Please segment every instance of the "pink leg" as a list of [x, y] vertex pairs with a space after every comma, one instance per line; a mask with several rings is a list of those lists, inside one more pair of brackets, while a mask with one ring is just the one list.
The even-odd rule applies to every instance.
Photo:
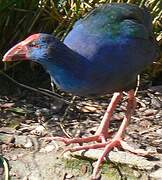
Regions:
[[124, 135], [125, 130], [128, 125], [128, 124], [135, 109], [136, 105], [136, 99], [134, 95], [134, 91], [132, 90], [128, 92], [128, 100], [127, 111], [124, 118], [122, 123], [118, 131], [114, 137], [110, 142], [108, 142], [104, 149], [103, 153], [99, 159], [98, 160], [95, 167], [93, 172], [92, 179], [95, 179], [97, 176], [99, 169], [100, 166], [104, 160], [106, 156], [114, 147], [118, 147], [120, 146], [124, 149], [134, 153], [137, 154], [144, 156], [148, 155], [150, 153], [147, 151], [145, 151], [141, 149], [135, 149], [131, 147], [125, 142], [122, 139]]
[[110, 103], [106, 111], [102, 120], [98, 129], [95, 134], [98, 135], [100, 135], [101, 137], [101, 135], [106, 138], [108, 137], [106, 137], [108, 134], [108, 129], [110, 124], [110, 120], [112, 116], [113, 112], [115, 109], [117, 105], [121, 99], [122, 97], [122, 93], [117, 93], [119, 92], [115, 93], [114, 94]]
[[127, 111], [124, 118], [118, 131], [112, 139], [113, 140], [107, 141], [107, 139], [109, 135], [108, 130], [113, 111], [120, 100], [122, 96], [122, 93], [114, 93], [113, 97], [108, 107], [99, 127], [95, 134], [95, 135], [89, 137], [77, 138], [71, 138], [73, 139], [59, 137], [55, 137], [47, 138], [47, 140], [58, 140], [63, 142], [68, 145], [68, 144], [77, 143], [86, 143], [94, 141], [100, 141], [101, 143], [94, 144], [90, 145], [78, 146], [71, 148], [65, 150], [64, 152], [68, 151], [75, 152], [73, 151], [86, 150], [91, 149], [104, 148], [104, 150], [101, 156], [98, 160], [93, 172], [92, 178], [95, 179], [97, 176], [99, 169], [100, 166], [104, 160], [107, 154], [115, 147], [121, 147], [124, 149], [137, 154], [143, 155], [144, 156], [149, 154], [147, 153], [150, 153], [140, 149], [134, 149], [131, 147], [125, 142], [122, 139], [124, 135], [125, 130], [134, 111], [136, 105], [136, 101], [133, 90], [128, 91], [128, 98]]

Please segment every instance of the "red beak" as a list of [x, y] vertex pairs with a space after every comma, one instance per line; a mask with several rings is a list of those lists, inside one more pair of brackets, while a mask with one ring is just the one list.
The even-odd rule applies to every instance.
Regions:
[[3, 61], [14, 61], [23, 60], [27, 60], [27, 54], [28, 50], [26, 45], [24, 45], [23, 41], [17, 44], [8, 51], [4, 56], [2, 60]]
[[13, 61], [24, 60], [28, 60], [28, 44], [34, 40], [39, 38], [40, 36], [39, 32], [38, 34], [34, 34], [30, 36], [26, 39], [17, 44], [9, 50], [8, 51], [4, 56], [2, 60], [3, 61]]

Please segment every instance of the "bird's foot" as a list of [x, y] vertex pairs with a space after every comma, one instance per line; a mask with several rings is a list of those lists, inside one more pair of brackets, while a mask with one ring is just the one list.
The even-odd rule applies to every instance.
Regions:
[[150, 152], [142, 149], [136, 149], [127, 144], [121, 137], [115, 135], [111, 140], [107, 140], [107, 137], [106, 137], [102, 135], [95, 135], [88, 137], [76, 138], [72, 138], [54, 137], [49, 138], [46, 140], [56, 140], [64, 142], [67, 146], [68, 145], [76, 143], [83, 144], [81, 143], [86, 143], [95, 142], [92, 144], [85, 145], [79, 146], [75, 146], [71, 148], [68, 148], [63, 151], [63, 153], [68, 152], [66, 151], [74, 152], [82, 150], [97, 149], [101, 149], [102, 147], [103, 151], [102, 154], [101, 154], [96, 163], [94, 168], [93, 173], [91, 178], [93, 179], [97, 179], [100, 167], [105, 159], [106, 159], [107, 154], [113, 149], [115, 148], [125, 150], [138, 155], [142, 156], [146, 156], [150, 155]]
[[104, 134], [102, 133], [98, 134], [100, 135], [97, 134], [87, 137], [70, 138], [62, 137], [44, 137], [43, 139], [47, 140], [45, 141], [50, 141], [54, 140], [64, 142], [66, 145], [73, 144], [77, 143], [81, 145], [81, 144], [95, 141], [98, 142], [102, 142], [103, 144], [106, 143], [107, 138], [110, 137], [111, 137], [112, 133], [108, 133], [108, 132]]
[[[141, 156], [146, 156], [150, 155], [150, 152], [148, 151], [146, 151], [142, 149], [136, 149], [127, 144], [126, 142], [119, 137], [114, 137], [114, 138], [106, 143], [105, 144], [103, 152], [102, 153], [98, 159], [94, 168], [92, 176], [92, 179], [97, 179], [98, 174], [100, 166], [101, 166], [103, 162], [106, 158], [107, 154], [114, 148], [120, 149], [118, 148], [121, 148], [122, 149]], [[79, 150], [75, 147], [73, 148], [67, 150], [74, 152], [77, 149], [77, 151]], [[100, 148], [103, 144], [104, 145], [102, 142], [100, 145]], [[86, 149], [88, 148], [87, 146]]]
[[[95, 143], [87, 145], [77, 146], [70, 148], [65, 149], [64, 152], [71, 151], [69, 152], [74, 152], [82, 150], [96, 149], [105, 148], [104, 151], [106, 150], [106, 154], [107, 154], [114, 148], [125, 150], [130, 152], [141, 156], [145, 156], [150, 155], [150, 152], [142, 149], [136, 149], [132, 147], [123, 140], [115, 137], [111, 139], [113, 140], [106, 141], [102, 141], [99, 143]], [[97, 141], [101, 138], [99, 136], [94, 135], [94, 136], [82, 138], [75, 138], [71, 139], [59, 137], [56, 137], [53, 139], [58, 140], [63, 142], [67, 145], [75, 143], [81, 143]]]

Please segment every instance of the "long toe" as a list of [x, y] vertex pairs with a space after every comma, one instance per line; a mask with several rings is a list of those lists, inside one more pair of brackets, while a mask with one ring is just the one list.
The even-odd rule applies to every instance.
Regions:
[[81, 137], [76, 138], [72, 138], [60, 137], [48, 137], [40, 138], [46, 140], [46, 141], [50, 141], [54, 140], [63, 142], [67, 145], [78, 143], [80, 144], [84, 143], [95, 142], [104, 142], [102, 143], [106, 142], [106, 140], [108, 136], [111, 137], [112, 135], [107, 133], [105, 134], [94, 135], [87, 137], [83, 137], [79, 138]]

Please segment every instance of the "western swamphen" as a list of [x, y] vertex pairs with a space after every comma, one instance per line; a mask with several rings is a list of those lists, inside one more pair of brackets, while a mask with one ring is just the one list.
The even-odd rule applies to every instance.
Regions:
[[[3, 61], [31, 60], [39, 63], [45, 68], [59, 88], [67, 92], [82, 96], [99, 95], [110, 93], [114, 93], [111, 101], [96, 133], [90, 137], [76, 138], [71, 139], [62, 137], [56, 137], [52, 138], [62, 141], [66, 144], [79, 143], [87, 143], [93, 141], [97, 141], [98, 143], [70, 148], [67, 150], [74, 151], [100, 148], [104, 148], [102, 156], [98, 160], [94, 169], [92, 177], [95, 179], [98, 173], [100, 165], [109, 151], [115, 147], [122, 147], [122, 148], [138, 154], [145, 155], [148, 153], [143, 150], [136, 150], [129, 146], [122, 139], [127, 125], [135, 108], [136, 102], [133, 88], [136, 81], [137, 74], [141, 72], [146, 66], [153, 62], [158, 55], [158, 48], [157, 43], [153, 35], [150, 15], [145, 8], [140, 8], [136, 5], [120, 3], [113, 3], [99, 6], [82, 19], [78, 20], [65, 39], [63, 43], [51, 35], [42, 33], [32, 35], [9, 50], [4, 56]], [[111, 140], [108, 130], [112, 114], [116, 106], [121, 99], [123, 91], [128, 91], [128, 99], [127, 110], [124, 118], [118, 131]]]

